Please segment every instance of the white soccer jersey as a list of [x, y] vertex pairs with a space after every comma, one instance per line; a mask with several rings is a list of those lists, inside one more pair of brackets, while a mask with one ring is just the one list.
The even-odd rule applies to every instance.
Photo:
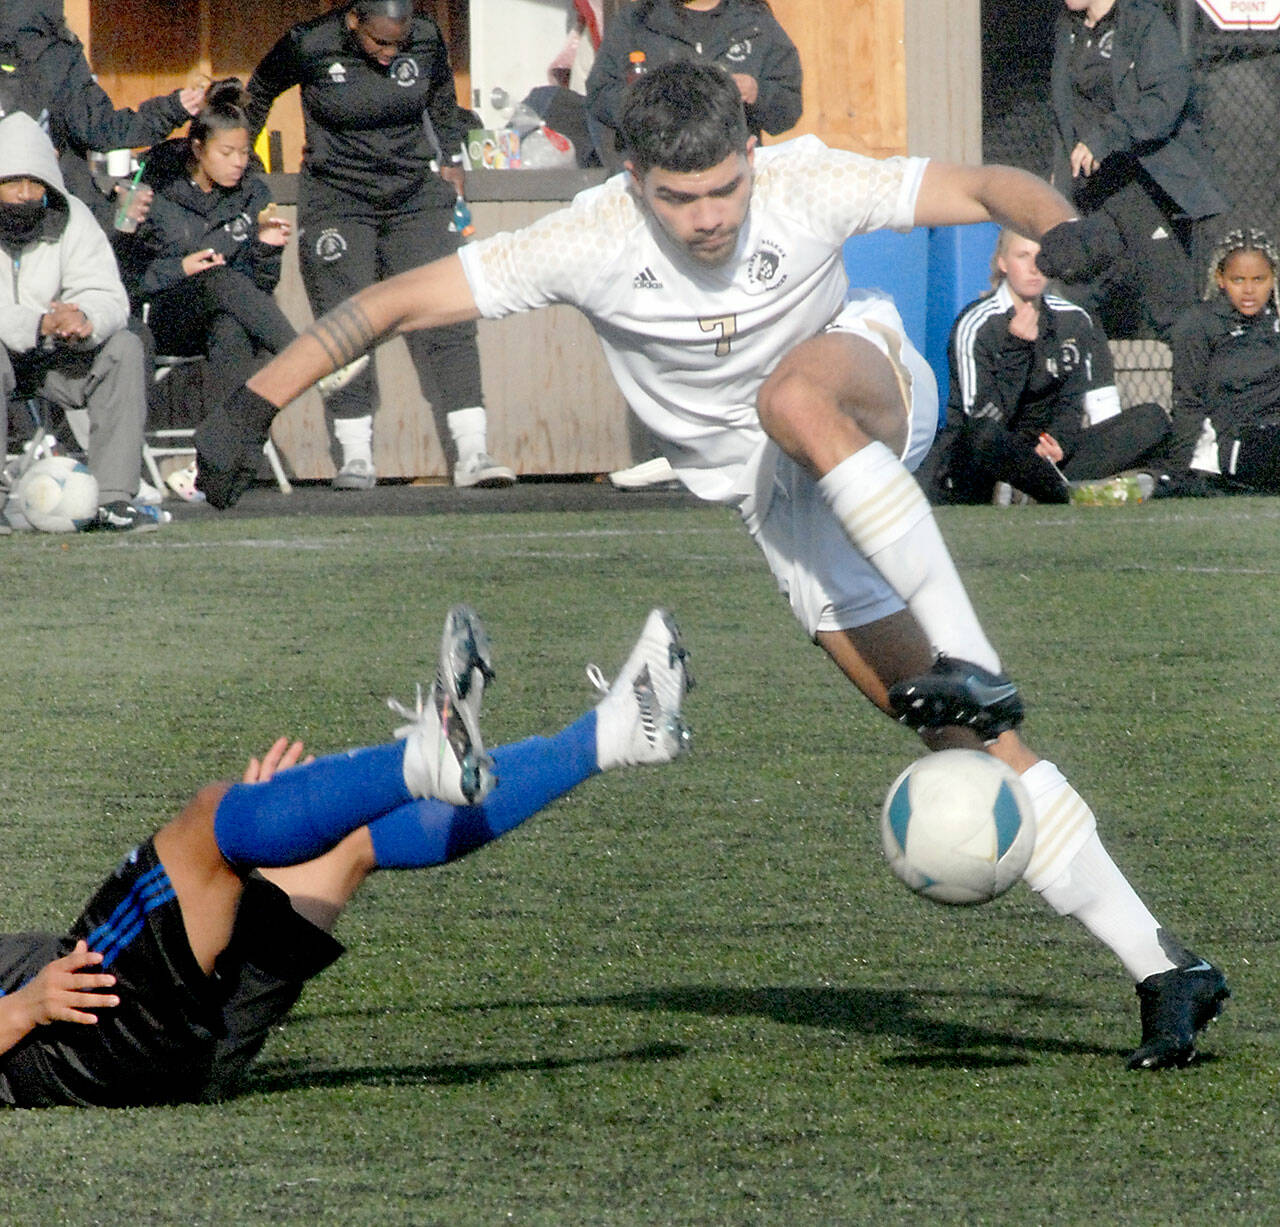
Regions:
[[848, 290], [841, 248], [849, 235], [882, 228], [911, 229], [924, 160], [911, 158], [875, 159], [831, 149], [812, 136], [756, 150], [750, 207], [733, 260], [718, 268], [703, 267], [677, 250], [632, 196], [625, 174], [578, 195], [571, 204], [525, 228], [469, 244], [459, 253], [478, 308], [487, 319], [555, 303], [573, 304], [587, 315], [599, 335], [614, 378], [632, 409], [662, 441], [670, 462], [686, 485], [702, 498], [736, 502], [747, 492], [743, 470], [764, 439], [755, 408], [760, 384], [789, 350], [820, 332], [840, 310]]

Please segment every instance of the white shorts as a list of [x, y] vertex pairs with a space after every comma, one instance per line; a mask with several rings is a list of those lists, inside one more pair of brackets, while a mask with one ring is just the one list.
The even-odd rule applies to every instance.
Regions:
[[[763, 552], [775, 580], [808, 635], [869, 624], [904, 608], [902, 601], [855, 546], [817, 488], [815, 480], [768, 441], [758, 472], [773, 479], [766, 496], [762, 489], [749, 502], [753, 514], [744, 516], [749, 531]], [[932, 444], [938, 420], [938, 393], [933, 371], [907, 338], [899, 316], [890, 299], [860, 292], [825, 330], [847, 332], [870, 341], [893, 362], [902, 383], [909, 420], [908, 439], [902, 461], [909, 470], [915, 470]]]

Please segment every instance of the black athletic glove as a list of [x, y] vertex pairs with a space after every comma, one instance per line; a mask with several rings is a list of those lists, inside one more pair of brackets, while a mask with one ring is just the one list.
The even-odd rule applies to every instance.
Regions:
[[1036, 259], [1040, 271], [1050, 278], [1070, 282], [1078, 282], [1092, 280], [1118, 259], [1122, 251], [1121, 239], [1113, 221], [1105, 214], [1100, 212], [1058, 224], [1045, 233], [1039, 241], [1041, 249]]
[[196, 428], [194, 438], [197, 454], [196, 488], [203, 492], [210, 506], [221, 509], [232, 506], [255, 481], [263, 448], [269, 435], [270, 424], [279, 411], [274, 404], [242, 385], [225, 401], [214, 409]]

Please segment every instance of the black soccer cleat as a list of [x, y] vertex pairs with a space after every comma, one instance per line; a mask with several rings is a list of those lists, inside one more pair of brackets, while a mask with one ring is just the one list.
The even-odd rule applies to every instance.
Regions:
[[1127, 1062], [1128, 1069], [1163, 1069], [1186, 1067], [1196, 1058], [1196, 1035], [1220, 1014], [1230, 993], [1224, 974], [1205, 960], [1199, 960], [1192, 965], [1151, 975], [1137, 985], [1143, 1034], [1141, 1046], [1132, 1053]]
[[889, 700], [895, 719], [916, 731], [954, 726], [971, 728], [985, 740], [993, 740], [1001, 733], [1016, 727], [1023, 721], [1024, 709], [1019, 690], [1006, 676], [994, 673], [971, 662], [940, 656], [928, 674], [893, 684], [889, 690]]

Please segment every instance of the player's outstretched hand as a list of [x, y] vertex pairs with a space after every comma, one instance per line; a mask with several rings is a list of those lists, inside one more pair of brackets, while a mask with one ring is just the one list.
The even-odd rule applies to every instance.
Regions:
[[313, 761], [314, 755], [304, 755], [305, 749], [302, 741], [282, 737], [278, 738], [260, 760], [256, 757], [251, 757], [243, 775], [243, 782], [249, 784], [265, 782], [269, 780], [277, 773], [297, 765], [300, 761], [306, 763]]
[[1064, 281], [1075, 282], [1091, 280], [1115, 262], [1122, 253], [1122, 244], [1118, 231], [1110, 218], [1105, 213], [1095, 213], [1055, 225], [1042, 236], [1036, 262], [1040, 270], [1048, 277]]
[[103, 954], [89, 950], [85, 941], [81, 939], [70, 953], [49, 963], [26, 984], [12, 995], [12, 999], [21, 999], [33, 1027], [58, 1022], [93, 1024], [99, 1020], [95, 1010], [117, 1006], [120, 997], [102, 991], [115, 986], [115, 975], [94, 970], [102, 962]]

